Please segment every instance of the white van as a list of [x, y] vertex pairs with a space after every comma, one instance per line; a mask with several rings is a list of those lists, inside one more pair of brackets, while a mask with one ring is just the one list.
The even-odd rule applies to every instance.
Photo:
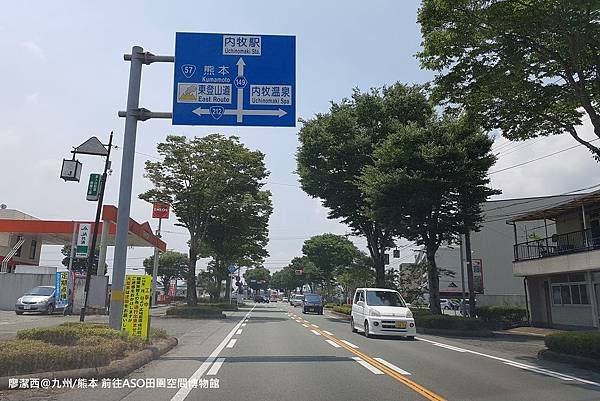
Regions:
[[413, 340], [416, 333], [416, 328], [412, 313], [399, 293], [394, 290], [379, 288], [358, 288], [355, 292], [352, 305], [351, 320], [351, 328], [353, 332], [363, 331], [366, 337], [370, 337], [376, 335], [387, 335], [400, 336]]

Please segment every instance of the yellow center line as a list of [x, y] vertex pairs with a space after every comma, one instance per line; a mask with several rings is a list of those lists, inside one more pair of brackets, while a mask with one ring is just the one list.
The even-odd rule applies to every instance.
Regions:
[[383, 364], [367, 355], [349, 346], [337, 338], [326, 333], [320, 329], [313, 329], [310, 330], [319, 331], [322, 336], [327, 338], [336, 343], [350, 352], [361, 358], [367, 362], [408, 387], [414, 391], [422, 395], [430, 401], [446, 401], [445, 398], [409, 379]]

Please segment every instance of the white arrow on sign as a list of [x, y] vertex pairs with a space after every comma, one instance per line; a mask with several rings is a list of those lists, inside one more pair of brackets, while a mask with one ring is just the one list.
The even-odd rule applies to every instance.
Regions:
[[[222, 114], [229, 115], [236, 115], [240, 114], [244, 115], [267, 116], [273, 116], [282, 117], [288, 113], [280, 108], [276, 110], [263, 110], [231, 109], [224, 109]], [[199, 116], [211, 114], [210, 110], [206, 108], [198, 107], [192, 111]]]
[[237, 75], [239, 76], [243, 76], [244, 74], [244, 66], [246, 65], [242, 57], [240, 57], [236, 64], [238, 68], [238, 72]]

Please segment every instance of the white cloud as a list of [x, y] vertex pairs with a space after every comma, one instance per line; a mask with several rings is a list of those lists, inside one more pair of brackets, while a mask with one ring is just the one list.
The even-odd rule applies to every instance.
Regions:
[[27, 94], [25, 97], [26, 102], [31, 104], [39, 102], [38, 101], [40, 93], [38, 92], [33, 92], [35, 93]]
[[24, 48], [41, 61], [46, 61], [46, 57], [43, 50], [42, 49], [37, 43], [31, 40], [27, 40], [29, 41], [22, 42], [21, 45]]

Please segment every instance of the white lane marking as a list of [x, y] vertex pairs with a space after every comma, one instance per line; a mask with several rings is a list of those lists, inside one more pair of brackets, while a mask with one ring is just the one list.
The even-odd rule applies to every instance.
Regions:
[[243, 329], [239, 328], [241, 329], [237, 330], [236, 335], [238, 335], [242, 334]]
[[227, 344], [226, 348], [233, 348], [235, 345], [237, 341], [237, 339], [231, 339], [229, 343]]
[[449, 345], [441, 343], [436, 343], [438, 342], [434, 343], [433, 344], [433, 345], [451, 350], [464, 353], [465, 352], [467, 352], [467, 350]]
[[[496, 360], [504, 363], [508, 365], [518, 367], [524, 369], [531, 370], [541, 374], [546, 374], [550, 376], [554, 375], [559, 376], [564, 380], [569, 380], [567, 379], [578, 381], [582, 383], [588, 384], [600, 387], [600, 383], [584, 379], [574, 376], [565, 374], [547, 369], [542, 368], [517, 362], [507, 359], [467, 349], [459, 348], [463, 350], [468, 353]], [[436, 344], [437, 342], [419, 337], [418, 338], [419, 341], [424, 341], [429, 343]]]
[[216, 375], [221, 367], [223, 363], [225, 360], [225, 358], [217, 358], [216, 360], [207, 373], [207, 375]]
[[320, 327], [314, 324], [311, 324], [311, 326], [315, 328], [319, 328]]
[[326, 330], [324, 330], [322, 331], [328, 335], [333, 336], [334, 334]]
[[240, 326], [243, 327], [247, 326], [246, 325], [246, 323], [244, 323]]
[[359, 357], [352, 357], [353, 361], [354, 360], [364, 367], [370, 371], [375, 374], [383, 374], [383, 372], [377, 368], [371, 365]]
[[359, 347], [353, 344], [348, 341], [344, 340], [339, 340], [341, 341], [347, 345], [355, 349], [358, 349]]
[[[183, 401], [188, 396], [192, 389], [192, 382], [197, 382], [206, 371], [233, 336], [236, 331], [238, 330], [241, 325], [241, 322], [245, 319], [241, 319], [238, 323], [227, 335], [222, 341], [212, 352], [206, 360], [190, 377], [188, 380], [188, 386], [179, 389], [175, 395], [171, 399], [171, 401]], [[246, 316], [256, 307], [254, 305], [250, 312]]]
[[328, 339], [326, 340], [325, 341], [331, 345], [336, 348], [341, 348], [341, 346], [333, 341]]
[[567, 381], [573, 381], [573, 379], [565, 377], [561, 374], [554, 374], [545, 372], [540, 370], [541, 369], [529, 367], [525, 365], [525, 366], [519, 363], [512, 363], [504, 362], [504, 364], [511, 366], [541, 374], [552, 377], [560, 379]]
[[408, 372], [385, 360], [381, 358], [376, 357], [374, 359], [391, 369], [403, 375], [410, 375], [412, 374]]
[[306, 324], [302, 324], [302, 326], [307, 328], [310, 327]]
[[312, 333], [318, 336], [321, 336], [321, 334], [315, 330], [311, 330]]

